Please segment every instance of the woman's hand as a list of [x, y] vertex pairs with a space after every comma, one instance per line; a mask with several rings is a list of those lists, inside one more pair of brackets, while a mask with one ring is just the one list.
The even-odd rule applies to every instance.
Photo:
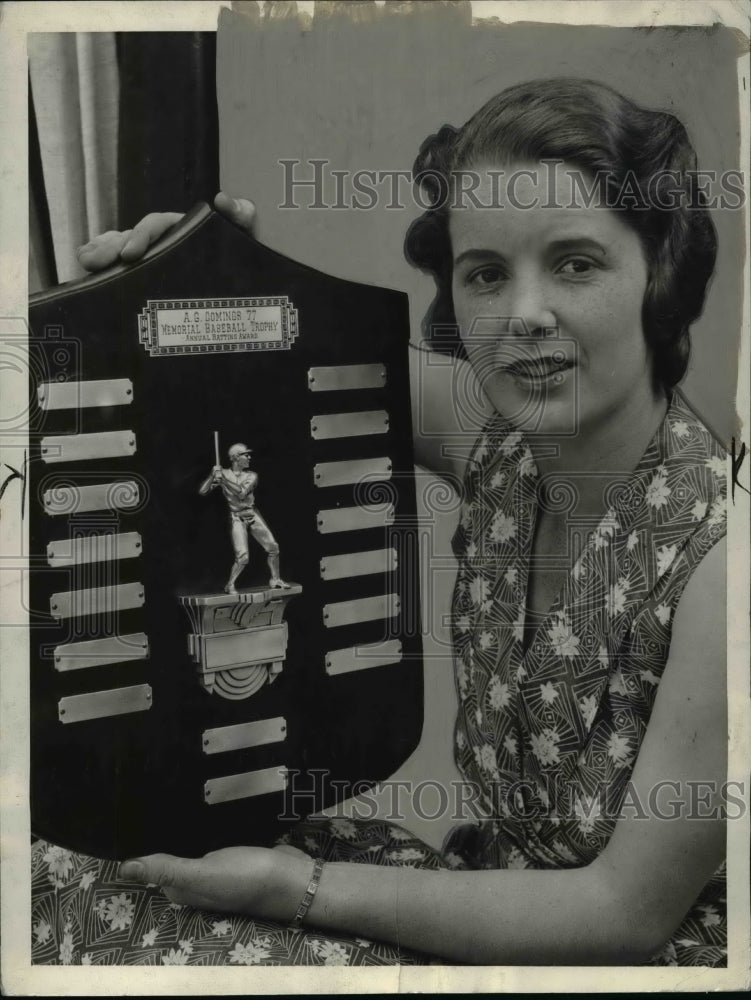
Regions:
[[287, 923], [291, 921], [306, 889], [312, 868], [312, 859], [303, 852], [287, 846], [272, 849], [252, 847], [232, 847], [212, 852], [199, 859], [187, 859], [165, 854], [157, 854], [125, 861], [120, 865], [119, 877], [125, 881], [160, 885], [170, 902], [215, 911], [241, 913]]
[[[150, 246], [183, 217], [180, 213], [166, 212], [149, 214], [139, 221], [134, 228], [123, 232], [110, 231], [95, 237], [92, 241], [77, 250], [78, 261], [84, 269], [91, 272], [97, 272], [120, 261], [130, 263], [139, 260]], [[246, 199], [235, 199], [220, 191], [214, 199], [214, 207], [230, 221], [248, 232], [252, 232], [256, 212], [254, 204]]]

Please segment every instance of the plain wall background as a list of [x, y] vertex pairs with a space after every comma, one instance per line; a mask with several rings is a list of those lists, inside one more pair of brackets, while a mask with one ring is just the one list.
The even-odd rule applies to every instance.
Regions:
[[[489, 97], [518, 80], [565, 75], [587, 77], [608, 83], [638, 103], [674, 113], [685, 123], [697, 151], [700, 169], [720, 171], [739, 168], [739, 101], [736, 60], [741, 48], [738, 38], [727, 28], [616, 28], [470, 21], [467, 10], [438, 8], [391, 14], [358, 23], [345, 16], [317, 17], [306, 31], [297, 19], [257, 22], [237, 12], [221, 12], [217, 54], [221, 187], [233, 195], [251, 197], [259, 208], [258, 237], [272, 248], [334, 275], [409, 292], [413, 339], [420, 339], [420, 322], [434, 293], [433, 281], [408, 265], [402, 253], [407, 224], [419, 213], [403, 181], [405, 210], [314, 209], [278, 210], [284, 198], [284, 173], [280, 159], [300, 159], [299, 176], [313, 176], [307, 160], [318, 158], [330, 161], [325, 170], [409, 170], [422, 140], [445, 123], [460, 125]], [[735, 431], [735, 399], [745, 256], [742, 211], [714, 211], [720, 246], [717, 267], [703, 317], [694, 327], [692, 364], [684, 386], [689, 399], [726, 443]], [[296, 200], [307, 206], [312, 195], [300, 188]], [[333, 185], [325, 200], [335, 201]]]

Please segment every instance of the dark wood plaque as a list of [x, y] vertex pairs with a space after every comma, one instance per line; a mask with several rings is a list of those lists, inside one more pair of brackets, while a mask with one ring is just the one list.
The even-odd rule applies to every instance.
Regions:
[[[31, 807], [33, 832], [71, 848], [114, 859], [157, 850], [192, 856], [235, 843], [269, 843], [289, 823], [390, 776], [415, 748], [421, 734], [423, 676], [418, 595], [417, 537], [407, 354], [408, 322], [406, 295], [340, 280], [283, 258], [201, 205], [138, 263], [37, 295], [31, 300], [30, 471]], [[215, 433], [224, 469], [230, 445], [240, 442], [252, 449], [250, 469], [258, 475], [254, 501], [278, 543], [285, 589], [270, 587], [265, 550], [250, 536], [249, 563], [237, 580], [237, 595], [223, 591], [234, 557], [228, 502], [220, 489], [198, 492], [215, 465]]]

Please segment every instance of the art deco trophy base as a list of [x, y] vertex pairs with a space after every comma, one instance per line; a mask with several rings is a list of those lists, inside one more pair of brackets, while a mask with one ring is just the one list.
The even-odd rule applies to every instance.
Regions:
[[267, 682], [271, 684], [282, 670], [286, 654], [288, 630], [284, 617], [288, 602], [303, 591], [300, 585], [292, 583], [286, 588], [257, 587], [233, 594], [187, 595], [178, 598], [189, 617], [194, 631], [188, 638], [188, 649], [205, 690], [231, 700], [249, 698]]

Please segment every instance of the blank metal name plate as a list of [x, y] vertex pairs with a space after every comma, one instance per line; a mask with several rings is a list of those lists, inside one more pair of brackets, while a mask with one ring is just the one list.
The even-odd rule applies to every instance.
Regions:
[[320, 510], [317, 515], [318, 532], [323, 534], [359, 530], [364, 530], [383, 527], [393, 523], [394, 511], [392, 505], [386, 505], [370, 506], [361, 506]]
[[52, 464], [59, 463], [125, 457], [133, 455], [136, 450], [135, 434], [131, 430], [54, 436], [42, 438], [41, 445], [41, 456], [44, 462]]
[[119, 481], [76, 487], [62, 486], [47, 490], [43, 493], [43, 503], [46, 514], [53, 516], [80, 513], [98, 510], [128, 510], [138, 506], [140, 499], [139, 485], [134, 481]]
[[210, 805], [242, 798], [282, 791], [287, 787], [287, 771], [285, 767], [272, 767], [264, 769], [210, 779], [204, 783], [204, 796], [206, 803]]
[[386, 573], [394, 571], [397, 567], [397, 550], [392, 548], [350, 553], [340, 555], [326, 556], [320, 560], [320, 574], [323, 579], [328, 580], [345, 578], [380, 573]]
[[400, 605], [399, 597], [394, 593], [378, 596], [328, 604], [323, 607], [323, 617], [325, 625], [329, 628], [394, 617], [399, 613]]
[[137, 532], [116, 534], [111, 533], [64, 539], [49, 543], [47, 550], [47, 558], [49, 565], [57, 567], [77, 565], [108, 560], [121, 560], [140, 556], [142, 549], [141, 535]]
[[392, 465], [390, 460], [386, 457], [369, 459], [356, 459], [323, 463], [319, 463], [314, 466], [314, 481], [317, 487], [337, 486], [357, 483], [363, 480], [387, 480], [391, 478]]
[[52, 617], [58, 619], [89, 616], [139, 607], [144, 604], [144, 587], [140, 582], [113, 586], [64, 592], [53, 594], [50, 599], [50, 612]]
[[53, 659], [55, 669], [62, 672], [129, 661], [138, 661], [146, 659], [149, 653], [148, 639], [144, 632], [119, 636], [111, 636], [99, 639], [66, 644], [55, 647]]
[[386, 383], [386, 367], [381, 364], [365, 364], [361, 365], [326, 366], [310, 368], [308, 374], [308, 381], [309, 389], [314, 392], [376, 388], [382, 388]]
[[152, 691], [150, 685], [143, 684], [65, 697], [58, 702], [58, 718], [63, 723], [72, 723], [147, 710], [152, 705]]
[[130, 379], [114, 379], [110, 380], [75, 381], [63, 382], [46, 382], [39, 385], [37, 392], [39, 405], [42, 410], [77, 409], [82, 408], [128, 405], [133, 401], [133, 387]]
[[204, 754], [213, 754], [262, 745], [283, 741], [286, 737], [286, 721], [282, 716], [235, 725], [227, 726], [205, 730], [202, 736], [202, 746]]
[[282, 624], [251, 628], [246, 630], [235, 630], [198, 636], [202, 649], [201, 662], [206, 670], [228, 669], [237, 666], [265, 663], [285, 659], [287, 640], [287, 624]]
[[327, 439], [380, 434], [386, 433], [389, 428], [389, 421], [388, 414], [383, 410], [373, 410], [334, 414], [318, 415], [311, 418], [311, 436], [315, 439]]
[[328, 675], [336, 675], [370, 668], [400, 662], [402, 658], [402, 646], [400, 640], [391, 640], [384, 642], [365, 645], [330, 651], [325, 656], [325, 668]]

